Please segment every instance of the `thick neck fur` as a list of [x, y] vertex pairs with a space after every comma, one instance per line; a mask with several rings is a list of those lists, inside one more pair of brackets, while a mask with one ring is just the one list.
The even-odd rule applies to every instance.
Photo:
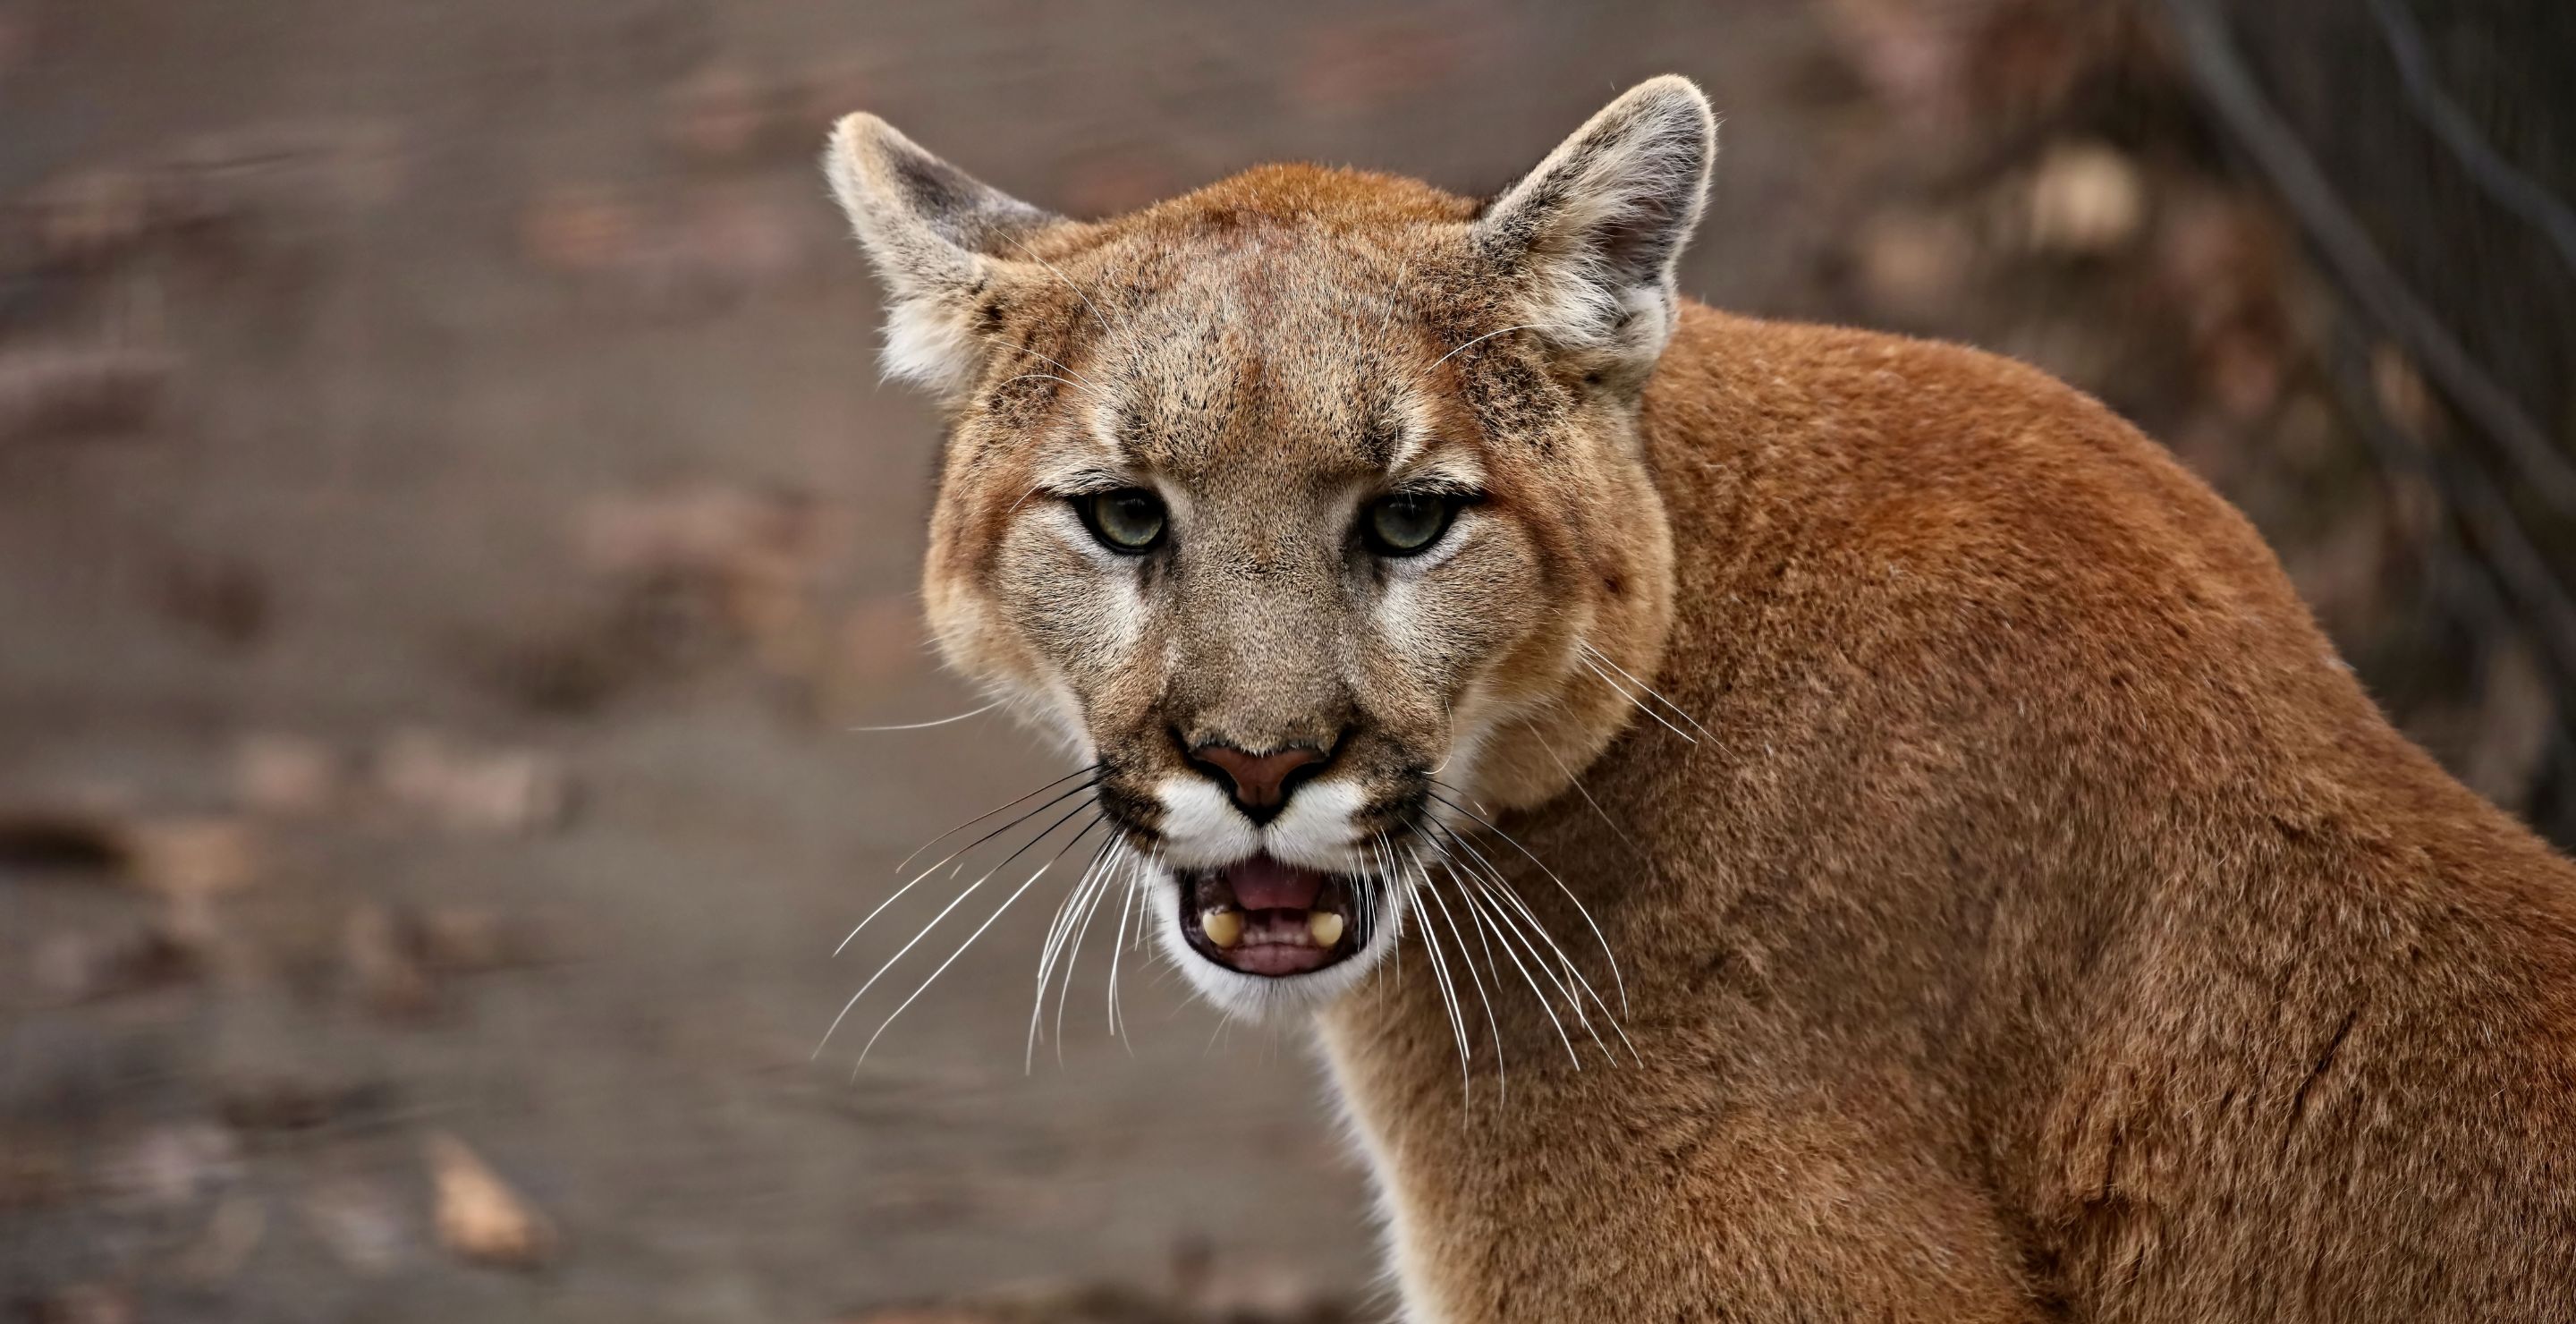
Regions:
[[[2576, 1195], [2576, 873], [2390, 730], [2317, 629], [2251, 527], [2097, 403], [2031, 370], [1973, 352], [1857, 333], [1754, 323], [1691, 306], [1646, 395], [1641, 423], [1676, 543], [1675, 619], [1655, 687], [1696, 724], [1636, 718], [1567, 796], [1501, 824], [1529, 853], [1489, 837], [1480, 846], [1614, 1010], [1628, 1043], [1588, 998], [1589, 1030], [1544, 973], [1555, 1021], [1490, 936], [1440, 929], [1474, 1051], [1465, 1081], [1423, 943], [1327, 1015], [1324, 1038], [1386, 1192], [1406, 1296], [1436, 1319], [2535, 1318], [2575, 1297]], [[2424, 1152], [2443, 1155], [2444, 1199], [2418, 1191]], [[1619, 961], [1615, 975], [1557, 879], [1581, 901]]]

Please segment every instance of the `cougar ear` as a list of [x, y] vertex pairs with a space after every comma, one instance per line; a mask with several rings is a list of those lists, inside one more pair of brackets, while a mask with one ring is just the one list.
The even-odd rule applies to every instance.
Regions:
[[970, 386], [985, 354], [979, 327], [982, 304], [1005, 296], [1019, 262], [1028, 238], [1063, 219], [998, 191], [922, 148], [880, 118], [860, 112], [839, 120], [826, 149], [824, 167], [832, 189], [884, 285], [887, 316], [883, 362], [886, 375], [916, 381], [946, 395]]
[[1667, 75], [1644, 82], [1612, 102], [1491, 203], [1474, 225], [1474, 241], [1483, 257], [1520, 278], [1524, 302], [1521, 319], [1558, 344], [1602, 355], [1641, 384], [1669, 338], [1675, 318], [1677, 261], [1701, 214], [1716, 143], [1716, 123], [1704, 94], [1686, 78]]

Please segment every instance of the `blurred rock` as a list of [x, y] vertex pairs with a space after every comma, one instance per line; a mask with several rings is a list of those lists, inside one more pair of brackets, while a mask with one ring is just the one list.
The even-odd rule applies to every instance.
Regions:
[[571, 780], [558, 761], [533, 749], [475, 749], [434, 731], [414, 729], [395, 734], [378, 753], [375, 773], [380, 790], [395, 809], [459, 833], [524, 833], [558, 826], [566, 817], [571, 805]]
[[174, 899], [210, 899], [236, 892], [256, 881], [262, 868], [259, 834], [244, 820], [223, 816], [198, 816], [142, 821], [124, 828], [133, 876], [144, 887]]
[[435, 1226], [442, 1246], [468, 1261], [504, 1268], [525, 1269], [540, 1267], [554, 1257], [558, 1238], [552, 1224], [530, 1206], [458, 1138], [440, 1132], [429, 1137], [424, 1148], [434, 1187]]
[[164, 1209], [186, 1206], [241, 1178], [242, 1166], [239, 1144], [231, 1132], [210, 1122], [191, 1122], [151, 1128], [112, 1157], [102, 1177], [109, 1191], [121, 1197]]
[[423, 912], [372, 902], [353, 908], [342, 925], [342, 951], [351, 989], [370, 1011], [393, 1020], [416, 1020], [438, 1010], [443, 979], [523, 965], [546, 958], [552, 947], [536, 929], [483, 908], [445, 907]]
[[361, 1274], [374, 1275], [389, 1271], [402, 1261], [416, 1237], [396, 1195], [382, 1183], [351, 1177], [328, 1177], [315, 1184], [305, 1195], [300, 1207], [305, 1223], [343, 1265]]
[[232, 775], [234, 801], [254, 813], [287, 818], [311, 817], [332, 809], [343, 799], [346, 772], [339, 754], [324, 742], [291, 733], [264, 732], [247, 735], [235, 748]]
[[0, 1215], [16, 1215], [59, 1202], [80, 1190], [62, 1156], [49, 1150], [33, 1134], [15, 1129], [0, 1132]]
[[2199, 357], [2205, 390], [2211, 400], [2232, 419], [2251, 422], [2268, 414], [2282, 396], [2287, 368], [2283, 347], [2275, 339], [2249, 327], [2237, 326], [2216, 333], [2202, 345]]
[[2061, 255], [2098, 257], [2124, 249], [2138, 238], [2148, 217], [2147, 185], [2135, 164], [2123, 154], [2100, 143], [2069, 143], [2053, 148], [2033, 170], [2026, 193], [2024, 223], [2029, 242], [2040, 251]]
[[487, 907], [450, 907], [432, 908], [414, 920], [414, 931], [422, 959], [434, 972], [468, 974], [515, 967], [553, 959], [557, 947], [548, 933], [524, 920], [505, 916]]
[[153, 230], [161, 210], [155, 179], [145, 171], [121, 166], [95, 166], [53, 178], [20, 195], [8, 208], [9, 228], [21, 237], [13, 245], [21, 256], [41, 262], [87, 263], [105, 259], [139, 242]]
[[139, 1317], [132, 1293], [124, 1287], [97, 1283], [85, 1283], [58, 1288], [29, 1302], [27, 1318], [31, 1324], [135, 1324]]
[[300, 1003], [282, 989], [263, 986], [228, 1001], [223, 1015], [212, 1023], [213, 1041], [203, 1047], [204, 1075], [222, 1121], [234, 1130], [253, 1135], [304, 1132], [335, 1124], [381, 1120], [399, 1097], [391, 1085], [367, 1073], [366, 1056], [352, 1051], [353, 1042], [320, 1029]]
[[2406, 353], [2394, 345], [2382, 341], [2371, 350], [2369, 365], [2373, 396], [2390, 423], [2417, 442], [2429, 442], [2442, 435], [2442, 415], [2439, 400]]
[[36, 805], [0, 810], [0, 861], [40, 869], [102, 872], [174, 900], [200, 901], [227, 895], [251, 884], [259, 877], [261, 853], [257, 834], [244, 821], [224, 816], [137, 817], [105, 805]]
[[264, 638], [276, 612], [275, 596], [269, 576], [251, 562], [228, 557], [187, 554], [168, 557], [158, 569], [152, 588], [155, 602], [165, 617], [209, 643], [235, 649], [246, 648]]
[[0, 351], [0, 444], [73, 434], [89, 434], [130, 430], [152, 421], [161, 412], [176, 363], [170, 355], [159, 351], [119, 347], [63, 347], [43, 349], [21, 347]]
[[818, 619], [815, 586], [829, 552], [816, 501], [800, 493], [701, 483], [661, 491], [604, 497], [587, 504], [576, 518], [576, 539], [584, 559], [596, 572], [635, 584], [672, 584], [705, 601], [729, 628], [752, 645], [757, 658], [772, 672], [810, 680], [822, 663], [829, 629]]
[[418, 1019], [430, 1013], [437, 1003], [437, 990], [422, 954], [417, 930], [385, 906], [370, 904], [353, 909], [343, 927], [343, 951], [352, 984], [361, 1002], [372, 1012], [392, 1019]]
[[2091, 0], [1827, 0], [1821, 12], [1844, 57], [1903, 127], [1925, 139], [1956, 135], [1978, 116], [2028, 122], [2052, 114], [2102, 61], [2118, 58], [2128, 44], [2114, 7]]
[[159, 924], [143, 923], [105, 933], [68, 932], [49, 935], [38, 943], [27, 965], [34, 993], [41, 1001], [52, 1003], [82, 1003], [165, 987], [192, 978], [200, 969], [195, 953]]
[[1856, 235], [1851, 255], [1862, 296], [1885, 315], [1913, 319], [1929, 318], [1951, 305], [1964, 289], [1977, 253], [1974, 235], [1962, 221], [1919, 211], [1892, 211], [1871, 219]]
[[179, 1255], [172, 1268], [179, 1278], [201, 1288], [221, 1286], [235, 1278], [265, 1238], [269, 1221], [266, 1203], [254, 1196], [236, 1193], [216, 1204], [202, 1233]]

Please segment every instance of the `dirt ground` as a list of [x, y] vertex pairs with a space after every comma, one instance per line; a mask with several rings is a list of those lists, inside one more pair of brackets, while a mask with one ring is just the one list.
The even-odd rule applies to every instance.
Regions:
[[[1022, 1071], [1033, 958], [1053, 896], [1010, 913], [851, 1070], [862, 1032], [808, 1059], [842, 1001], [931, 911], [902, 909], [835, 960], [832, 944], [889, 891], [896, 862], [934, 833], [1063, 772], [1054, 752], [993, 720], [863, 734], [970, 706], [923, 650], [912, 593], [937, 430], [922, 401], [875, 381], [873, 294], [812, 167], [828, 119], [867, 107], [997, 184], [1069, 212], [1109, 211], [1278, 156], [1371, 165], [1474, 191], [1498, 186], [1630, 81], [1672, 69], [1700, 78], [1725, 115], [1719, 185], [1685, 288], [1736, 309], [1951, 332], [2032, 357], [2106, 394], [2318, 556], [2299, 573], [2349, 640], [2403, 609], [2377, 496], [2358, 522], [2320, 515], [2319, 491], [2377, 490], [2300, 403], [2294, 353], [2258, 311], [2218, 368], [2197, 355], [2189, 309], [2114, 316], [2152, 248], [2125, 190], [2198, 167], [1979, 132], [1908, 100], [1929, 39], [1858, 23], [1890, 5], [1754, 0], [1695, 6], [817, 5], [791, 3], [0, 0], [0, 199], [13, 207], [0, 293], [0, 1310], [36, 1320], [829, 1321], [1000, 1286], [1108, 1284], [1140, 1295], [1060, 1304], [1052, 1318], [1332, 1318], [1376, 1299], [1372, 1220], [1308, 1048], [1294, 1036], [1224, 1030], [1149, 962], [1124, 968], [1132, 1046], [1105, 1032], [1102, 945], [1076, 970], [1064, 1048]], [[2208, 189], [2159, 197], [2155, 226], [2196, 214], [2220, 267], [2263, 226]], [[1969, 294], [2001, 206], [2046, 270]], [[2311, 436], [2286, 479], [2248, 446]]]

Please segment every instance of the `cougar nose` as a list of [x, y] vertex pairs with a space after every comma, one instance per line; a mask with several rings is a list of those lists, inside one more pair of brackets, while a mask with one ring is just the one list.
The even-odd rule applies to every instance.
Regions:
[[1258, 755], [1225, 745], [1207, 744], [1190, 748], [1187, 757], [1204, 768], [1216, 770], [1230, 783], [1232, 802], [1258, 825], [1277, 816], [1293, 788], [1296, 773], [1325, 763], [1327, 755], [1317, 750], [1293, 746], [1271, 753]]

